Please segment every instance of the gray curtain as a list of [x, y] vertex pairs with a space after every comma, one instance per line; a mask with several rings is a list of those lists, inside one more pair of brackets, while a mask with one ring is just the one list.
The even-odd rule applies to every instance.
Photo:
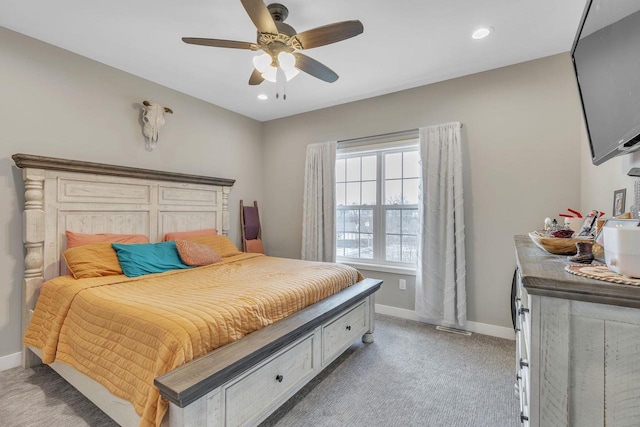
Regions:
[[416, 314], [424, 321], [447, 326], [462, 327], [466, 324], [466, 280], [463, 190], [462, 177], [461, 126], [460, 122], [456, 122], [419, 129], [422, 186], [420, 192], [419, 213], [421, 224], [421, 235], [418, 252], [418, 266], [416, 274]]
[[335, 202], [335, 172], [337, 141], [328, 142], [307, 145], [304, 190], [302, 243], [302, 259], [316, 261], [335, 262], [336, 253]]

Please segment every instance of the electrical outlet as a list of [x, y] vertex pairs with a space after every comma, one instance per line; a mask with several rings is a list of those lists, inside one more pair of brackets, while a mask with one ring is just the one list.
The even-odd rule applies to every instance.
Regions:
[[399, 279], [399, 289], [402, 290], [406, 290], [406, 280], [404, 279]]

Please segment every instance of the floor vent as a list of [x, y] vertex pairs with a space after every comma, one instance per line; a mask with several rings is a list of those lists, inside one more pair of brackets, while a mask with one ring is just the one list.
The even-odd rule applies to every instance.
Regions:
[[458, 334], [467, 336], [471, 336], [472, 334], [471, 332], [464, 330], [450, 327], [442, 326], [436, 326], [436, 329], [441, 331]]

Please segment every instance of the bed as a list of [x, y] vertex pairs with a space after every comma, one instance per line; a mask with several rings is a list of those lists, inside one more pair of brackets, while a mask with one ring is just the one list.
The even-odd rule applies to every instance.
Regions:
[[[221, 277], [227, 274], [260, 270], [266, 279], [258, 281], [269, 295], [261, 299], [275, 301], [276, 309], [259, 308], [256, 325], [248, 327], [245, 320], [235, 322], [242, 326], [242, 332], [203, 346], [204, 352], [194, 351], [165, 370], [156, 371], [151, 388], [162, 396], [158, 401], [169, 409], [140, 416], [140, 406], [113, 394], [88, 371], [55, 360], [49, 365], [122, 426], [161, 425], [175, 426], [256, 425], [294, 394], [359, 338], [366, 342], [373, 342], [374, 293], [381, 287], [381, 281], [349, 277], [348, 270], [333, 264], [324, 265], [238, 253], [229, 256], [218, 266], [200, 267], [196, 270], [215, 270], [211, 277]], [[233, 180], [139, 169], [19, 154], [12, 157], [22, 170], [25, 188], [24, 237], [26, 253], [23, 286], [23, 328], [24, 332], [33, 316], [41, 285], [59, 282], [60, 289], [70, 289], [76, 282], [64, 277], [50, 281], [67, 273], [61, 254], [66, 245], [64, 237], [67, 230], [83, 233], [139, 233], [156, 243], [168, 232], [216, 228], [225, 237], [229, 229], [228, 197]], [[316, 275], [325, 275], [328, 267], [338, 269], [347, 280], [327, 294], [317, 291], [309, 292], [315, 296], [293, 304], [298, 306], [298, 312], [278, 303], [284, 299], [277, 285], [294, 294], [304, 294], [303, 289], [313, 285]], [[73, 296], [73, 307], [91, 294], [91, 302], [106, 300], [129, 279], [99, 278], [115, 282], [97, 285], [96, 296], [83, 283], [82, 298]], [[160, 282], [211, 285], [216, 281], [196, 278], [196, 271], [159, 273]], [[51, 362], [51, 349], [45, 351], [32, 345], [23, 347], [23, 367], [39, 364], [42, 357]], [[162, 294], [144, 276], [136, 285], [137, 292], [146, 287], [152, 290], [147, 295]], [[127, 315], [133, 308], [115, 302], [109, 315]], [[236, 285], [233, 292], [245, 292], [239, 299], [247, 299], [254, 290], [242, 291], [242, 286]], [[274, 318], [262, 319], [264, 310], [275, 312]], [[279, 276], [286, 269], [296, 273], [291, 277]], [[157, 319], [171, 318], [171, 308], [166, 316], [156, 313]], [[113, 332], [99, 330], [94, 336], [108, 335]], [[301, 263], [293, 268], [288, 262]], [[223, 307], [235, 306], [226, 301]], [[69, 328], [71, 337], [78, 336]]]

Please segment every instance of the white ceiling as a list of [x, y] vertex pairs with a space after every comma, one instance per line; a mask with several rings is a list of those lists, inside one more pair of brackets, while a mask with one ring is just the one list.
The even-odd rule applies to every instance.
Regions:
[[[586, 0], [327, 0], [321, 1], [279, 0], [289, 8], [287, 23], [299, 32], [338, 21], [358, 19], [364, 24], [364, 33], [352, 39], [305, 51], [307, 55], [323, 63], [340, 75], [338, 82], [330, 84], [302, 73], [286, 84], [287, 100], [275, 99], [276, 85], [268, 82], [252, 87], [247, 83], [252, 70], [252, 51], [187, 45], [180, 40], [182, 36], [214, 38], [255, 42], [256, 31], [239, 0], [114, 0], [98, 2], [83, 0], [0, 0], [0, 25], [252, 118], [264, 121], [397, 91], [546, 56], [570, 50]], [[479, 26], [492, 26], [496, 31], [484, 40], [474, 40], [469, 36]], [[261, 93], [269, 95], [268, 101], [259, 101], [256, 96]]]

